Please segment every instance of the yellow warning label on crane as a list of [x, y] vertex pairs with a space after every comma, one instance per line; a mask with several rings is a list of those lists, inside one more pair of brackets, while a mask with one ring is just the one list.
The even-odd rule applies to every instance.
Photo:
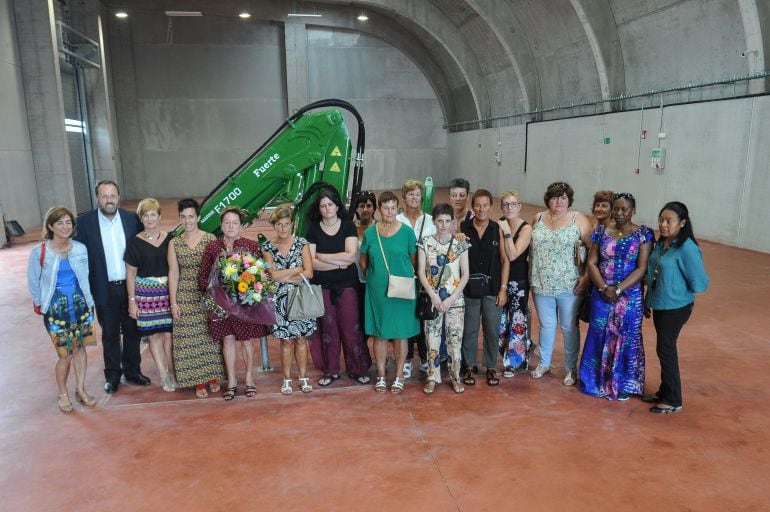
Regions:
[[337, 162], [334, 162], [330, 168], [329, 170], [332, 172], [341, 172], [341, 170]]
[[335, 146], [331, 153], [331, 157], [332, 156], [338, 157], [341, 156], [341, 152], [338, 146]]

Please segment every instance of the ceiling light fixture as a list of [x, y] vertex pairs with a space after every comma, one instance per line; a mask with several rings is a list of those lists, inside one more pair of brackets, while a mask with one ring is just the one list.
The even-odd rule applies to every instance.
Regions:
[[199, 17], [203, 14], [199, 11], [165, 11], [165, 14], [170, 17]]
[[322, 14], [316, 13], [315, 8], [315, 4], [313, 3], [313, 13], [303, 13], [297, 12], [296, 4], [296, 0], [293, 3], [294, 9], [286, 15], [289, 17], [308, 17], [321, 18]]
[[128, 14], [124, 11], [118, 11], [115, 13], [115, 17], [122, 19], [127, 18], [128, 16]]
[[251, 14], [247, 12], [242, 12], [237, 15], [242, 19], [249, 19], [251, 16]]
[[357, 18], [357, 20], [363, 22], [368, 21], [368, 16], [364, 13], [363, 9]]

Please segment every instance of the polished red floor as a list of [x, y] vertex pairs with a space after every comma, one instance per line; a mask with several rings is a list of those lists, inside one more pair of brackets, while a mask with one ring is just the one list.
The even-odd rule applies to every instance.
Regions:
[[[698, 298], [693, 316], [679, 340], [685, 407], [683, 413], [664, 416], [650, 414], [642, 401], [614, 402], [589, 397], [562, 385], [560, 367], [538, 382], [521, 373], [492, 389], [481, 380], [462, 395], [454, 395], [447, 383], [426, 398], [419, 377], [410, 379], [402, 396], [381, 396], [345, 377], [324, 390], [281, 396], [279, 372], [257, 373], [258, 397], [239, 396], [227, 404], [218, 395], [199, 401], [191, 389], [167, 394], [158, 387], [158, 374], [146, 350], [142, 370], [154, 380], [151, 387], [124, 386], [113, 396], [104, 395], [100, 346], [89, 350], [87, 389], [99, 399], [93, 411], [79, 406], [68, 416], [58, 411], [53, 370], [55, 356], [39, 318], [32, 313], [24, 276], [34, 233], [0, 252], [0, 317], [3, 327], [0, 377], [0, 511], [117, 510], [232, 511], [251, 510], [310, 511], [343, 510], [444, 511], [525, 510], [529, 511], [634, 510], [751, 511], [768, 510], [770, 462], [770, 395], [768, 391], [770, 256], [705, 242], [701, 244], [712, 281], [708, 292]], [[645, 321], [649, 390], [654, 390], [659, 382], [653, 326]], [[176, 217], [172, 202], [163, 201], [168, 224]], [[277, 343], [269, 340], [272, 365], [279, 366]], [[562, 361], [559, 337], [554, 362]]]

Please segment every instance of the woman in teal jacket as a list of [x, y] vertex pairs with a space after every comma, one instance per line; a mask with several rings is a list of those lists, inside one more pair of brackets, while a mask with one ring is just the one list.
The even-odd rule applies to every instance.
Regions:
[[647, 318], [652, 316], [657, 334], [657, 352], [661, 367], [661, 386], [655, 394], [642, 396], [642, 401], [657, 404], [650, 408], [650, 412], [661, 414], [680, 412], [682, 408], [682, 395], [676, 343], [680, 332], [692, 313], [695, 295], [706, 290], [709, 280], [704, 268], [701, 251], [695, 238], [687, 207], [682, 202], [668, 202], [659, 212], [659, 224], [660, 236], [650, 256], [646, 276], [647, 288], [644, 313]]
[[44, 325], [57, 351], [59, 358], [55, 367], [55, 375], [59, 390], [58, 405], [62, 412], [71, 412], [72, 408], [67, 389], [67, 381], [70, 365], [74, 364], [76, 383], [76, 401], [92, 408], [97, 401], [84, 390], [87, 361], [85, 346], [95, 344], [93, 302], [88, 279], [88, 257], [85, 245], [71, 239], [75, 232], [75, 218], [71, 211], [60, 205], [48, 210], [45, 217], [43, 235], [43, 243], [33, 249], [28, 261], [28, 286], [36, 312], [43, 315]]

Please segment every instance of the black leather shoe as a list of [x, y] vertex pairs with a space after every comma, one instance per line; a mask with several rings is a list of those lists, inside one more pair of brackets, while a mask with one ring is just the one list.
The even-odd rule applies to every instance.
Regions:
[[130, 382], [134, 383], [138, 385], [147, 386], [151, 384], [151, 380], [147, 377], [140, 373], [134, 375], [126, 376], [126, 380]]
[[105, 392], [108, 394], [112, 394], [116, 391], [117, 391], [119, 384], [116, 382], [109, 382], [109, 381], [105, 383], [104, 388]]

